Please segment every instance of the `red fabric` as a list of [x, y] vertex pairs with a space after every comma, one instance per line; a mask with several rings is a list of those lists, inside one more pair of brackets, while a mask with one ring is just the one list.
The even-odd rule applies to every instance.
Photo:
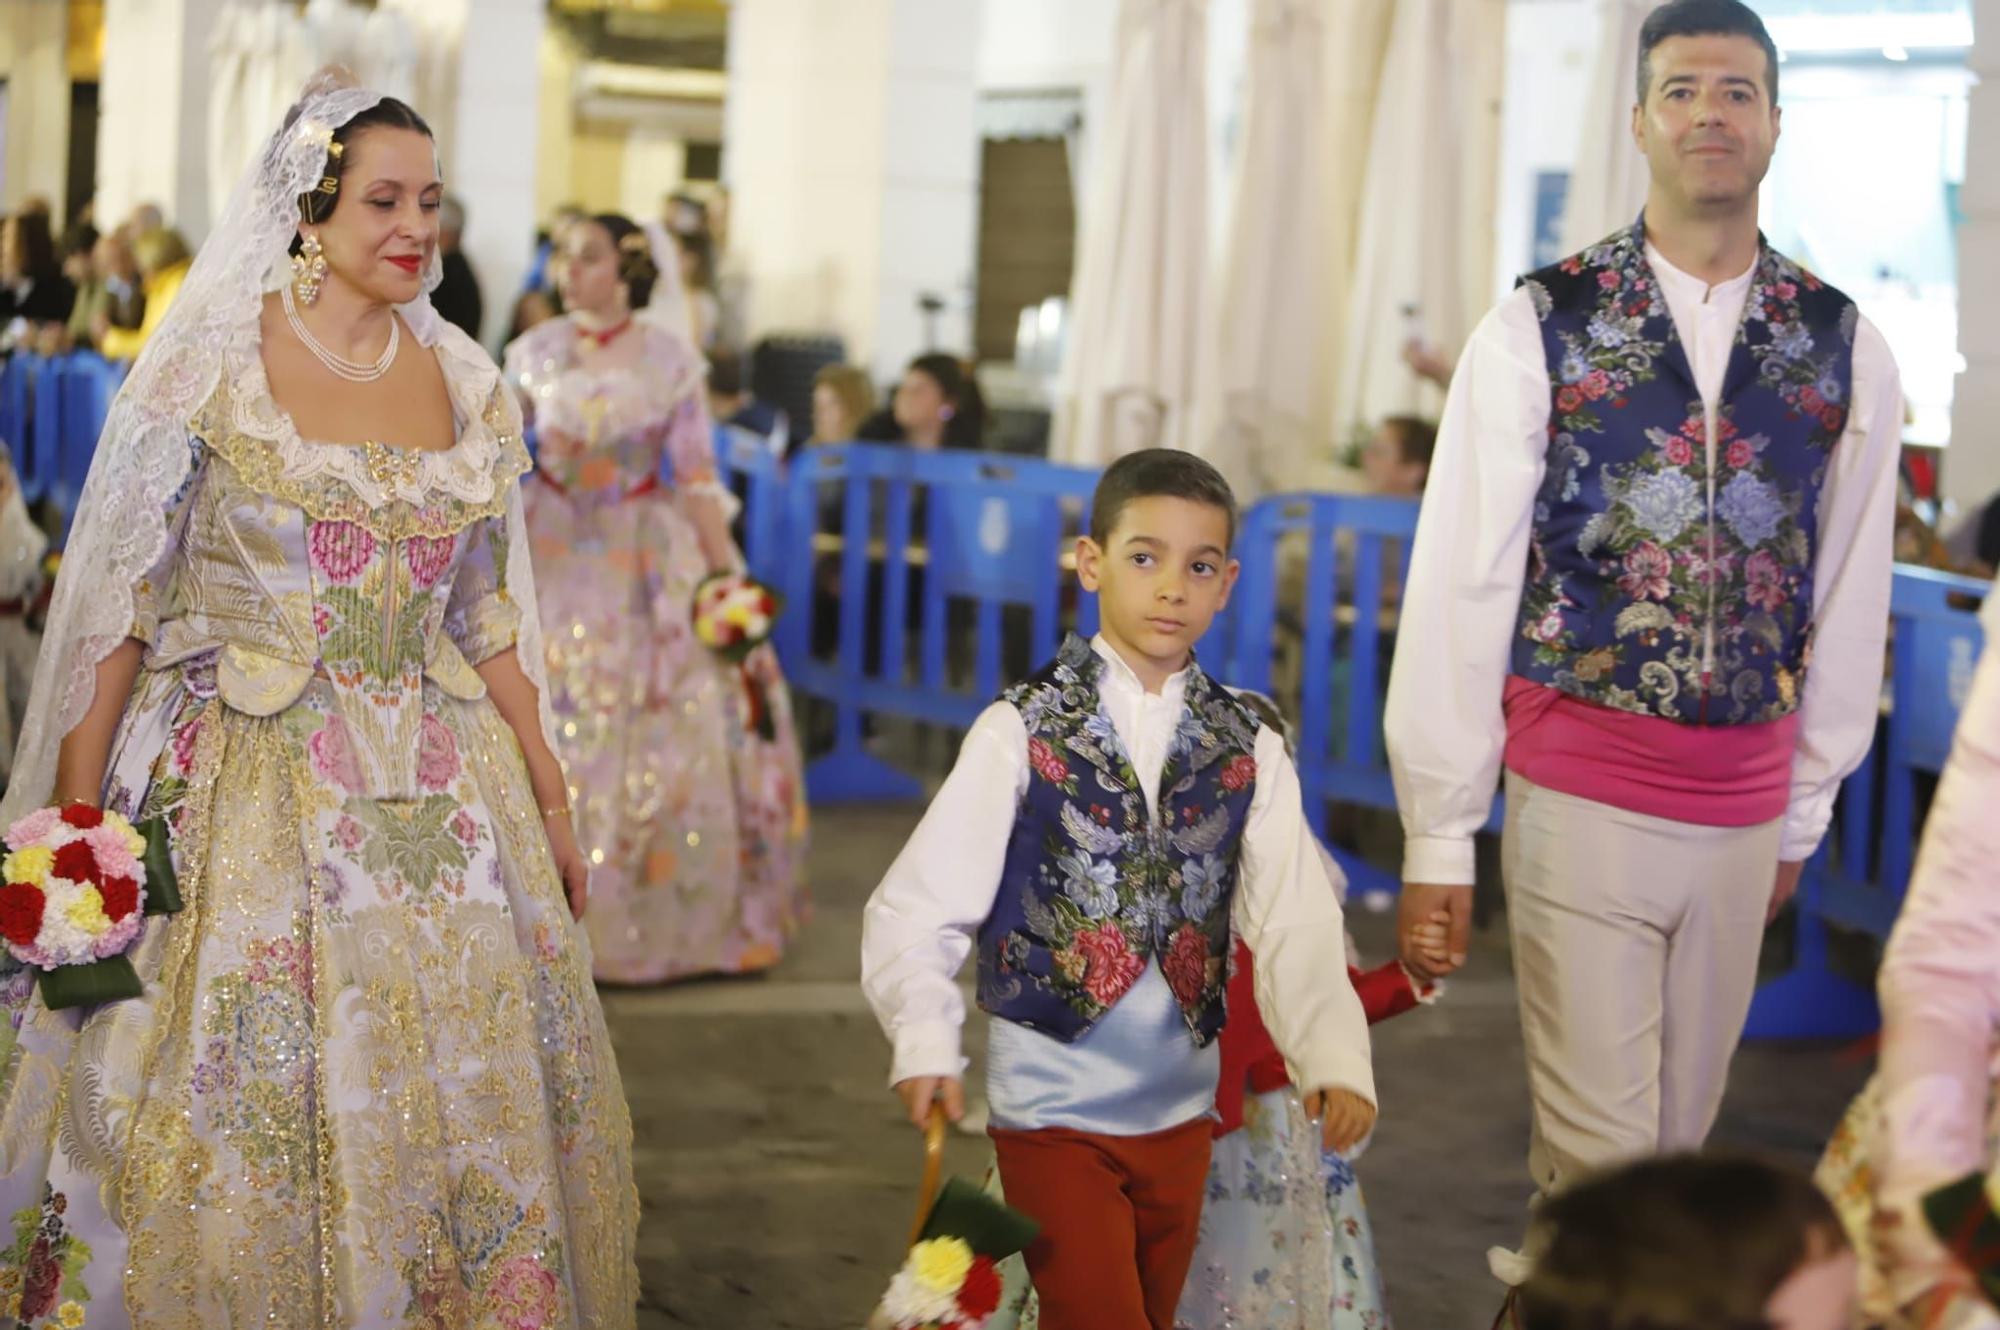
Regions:
[[[1241, 940], [1235, 943], [1233, 970], [1227, 989], [1228, 1019], [1220, 1039], [1220, 1072], [1213, 1135], [1219, 1138], [1241, 1128], [1247, 1094], [1266, 1093], [1289, 1085], [1288, 1072], [1256, 1005], [1251, 952]], [[1366, 973], [1350, 965], [1348, 973], [1371, 1025], [1419, 1006], [1419, 996], [1399, 963], [1391, 962]]]
[[[652, 474], [647, 476], [625, 492], [620, 497], [621, 501], [635, 499], [658, 491], [662, 486], [657, 474]], [[537, 474], [540, 481], [566, 497], [570, 494], [570, 489], [545, 469], [538, 469]]]
[[1516, 676], [1509, 676], [1502, 696], [1507, 728], [1505, 767], [1538, 786], [1643, 814], [1695, 825], [1734, 827], [1758, 825], [1784, 816], [1789, 803], [1791, 771], [1799, 724], [1798, 712], [1773, 722], [1741, 725], [1690, 724], [1604, 708]]
[[1056, 1127], [1024, 1132], [990, 1128], [1006, 1203], [1041, 1224], [1041, 1234], [1023, 1255], [1039, 1299], [1042, 1330], [1173, 1330], [1177, 1307], [1195, 1250], [1212, 1144], [1206, 1120], [1198, 1119], [1179, 1127], [1142, 1136], [1117, 1137]]

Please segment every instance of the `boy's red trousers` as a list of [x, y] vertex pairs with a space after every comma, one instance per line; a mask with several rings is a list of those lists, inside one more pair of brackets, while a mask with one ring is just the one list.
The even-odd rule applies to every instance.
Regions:
[[1042, 1330], [1171, 1330], [1196, 1245], [1210, 1157], [1213, 1124], [1204, 1117], [1165, 1131], [1139, 1136], [1111, 1136], [1058, 1127], [1027, 1131], [991, 1128], [1006, 1203], [1039, 1222], [1042, 1233], [1024, 1255], [1038, 1297]]

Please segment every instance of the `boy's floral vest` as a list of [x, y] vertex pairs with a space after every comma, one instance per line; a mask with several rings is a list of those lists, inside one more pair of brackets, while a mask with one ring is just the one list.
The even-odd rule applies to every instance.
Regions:
[[1707, 456], [1704, 408], [1667, 304], [1646, 258], [1643, 217], [1638, 225], [1526, 279], [1540, 318], [1553, 396], [1544, 486], [1538, 498], [1512, 667], [1515, 674], [1601, 705], [1690, 723], [1735, 724], [1776, 720], [1796, 709], [1809, 654], [1819, 499], [1828, 463], [1851, 407], [1852, 347], [1858, 316], [1854, 304], [1763, 243], [1720, 396], [1713, 466]]
[[979, 1007], [991, 1014], [1071, 1043], [1087, 1032], [1137, 981], [1155, 956], [1198, 1047], [1211, 1042], [1224, 1025], [1226, 969], [1239, 845], [1256, 781], [1254, 713], [1189, 663], [1183, 714], [1160, 777], [1157, 825], [1114, 725], [1101, 709], [1097, 683], [1106, 664], [1082, 638], [1071, 636], [1052, 665], [1003, 696], [1020, 711], [1028, 737], [1031, 776], [1016, 817], [995, 905], [979, 934]]

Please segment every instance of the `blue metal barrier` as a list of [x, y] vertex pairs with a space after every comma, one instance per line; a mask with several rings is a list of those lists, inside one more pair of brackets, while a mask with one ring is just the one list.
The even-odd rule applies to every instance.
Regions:
[[0, 369], [0, 439], [10, 451], [25, 499], [30, 503], [38, 502], [46, 488], [47, 478], [37, 474], [31, 441], [28, 436], [34, 376], [29, 355], [16, 354], [7, 358], [4, 369]]
[[32, 503], [50, 497], [62, 512], [66, 525], [73, 512], [112, 401], [127, 367], [87, 352], [48, 358], [16, 352], [0, 371], [0, 438], [12, 452], [25, 499]]
[[779, 586], [784, 576], [786, 551], [785, 532], [784, 465], [765, 437], [719, 423], [714, 428], [714, 448], [721, 477], [742, 504], [742, 553], [750, 574], [773, 587]]
[[[53, 372], [58, 405], [57, 440], [57, 463], [50, 481], [51, 491], [67, 522], [80, 496], [112, 400], [124, 375], [125, 366], [85, 351], [49, 363], [44, 373]], [[39, 400], [46, 402], [51, 394], [45, 391], [38, 393]]]
[[[863, 714], [878, 712], [960, 729], [969, 725], [1002, 687], [1003, 611], [1013, 606], [1028, 619], [1027, 656], [1036, 667], [1054, 654], [1067, 621], [1086, 634], [1096, 631], [1095, 598], [1080, 595], [1066, 614], [1064, 547], [1085, 522], [1096, 472], [1039, 461], [858, 443], [814, 448], [796, 458], [787, 481], [783, 588], [788, 601], [779, 640], [793, 687], [832, 702], [835, 710], [834, 748], [807, 769], [808, 793], [815, 802], [911, 798], [922, 792], [918, 783], [863, 748]], [[813, 626], [823, 556], [838, 559], [838, 581], [826, 587], [837, 605], [838, 642], [832, 661], [814, 657]], [[961, 648], [957, 662], [947, 650], [948, 640]], [[839, 533], [825, 529], [838, 514]], [[957, 604], [971, 601], [969, 617]]]
[[[1266, 497], [1247, 510], [1238, 544], [1242, 574], [1223, 626], [1227, 650], [1214, 667], [1229, 683], [1274, 695], [1295, 719], [1296, 758], [1304, 798], [1312, 820], [1318, 825], [1334, 803], [1394, 811], [1396, 804], [1383, 742], [1383, 712], [1395, 621], [1419, 509], [1414, 500], [1357, 495], [1295, 494]], [[1399, 877], [1333, 846], [1353, 890], [1360, 895], [1393, 893], [1400, 889]], [[1279, 681], [1275, 666], [1287, 657], [1296, 662], [1289, 679]]]
[[61, 388], [64, 366], [62, 358], [32, 357], [29, 363], [32, 387], [26, 451], [30, 454], [37, 485], [43, 494], [61, 503], [63, 497], [61, 481], [63, 409]]
[[1746, 1026], [1745, 1038], [1856, 1037], [1876, 1030], [1880, 1017], [1872, 987], [1845, 978], [1830, 967], [1828, 925], [1887, 939], [1900, 909], [1913, 864], [1916, 840], [1915, 789], [1917, 774], [1942, 772], [1983, 640], [1977, 614], [1993, 584], [1921, 568], [1899, 567], [1894, 575], [1887, 715], [1871, 754], [1843, 786], [1836, 807], [1834, 829], [1803, 874], [1799, 893], [1796, 955], [1792, 969], [1758, 989]]

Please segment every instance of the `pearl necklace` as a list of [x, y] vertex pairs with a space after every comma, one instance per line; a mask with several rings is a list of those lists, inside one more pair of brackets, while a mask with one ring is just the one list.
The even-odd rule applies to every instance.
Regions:
[[392, 365], [400, 349], [400, 321], [391, 314], [391, 331], [384, 350], [374, 363], [366, 364], [346, 359], [333, 352], [314, 337], [300, 317], [291, 285], [287, 283], [281, 287], [283, 308], [290, 328], [311, 353], [331, 372], [342, 379], [358, 383], [374, 382], [383, 377]]

